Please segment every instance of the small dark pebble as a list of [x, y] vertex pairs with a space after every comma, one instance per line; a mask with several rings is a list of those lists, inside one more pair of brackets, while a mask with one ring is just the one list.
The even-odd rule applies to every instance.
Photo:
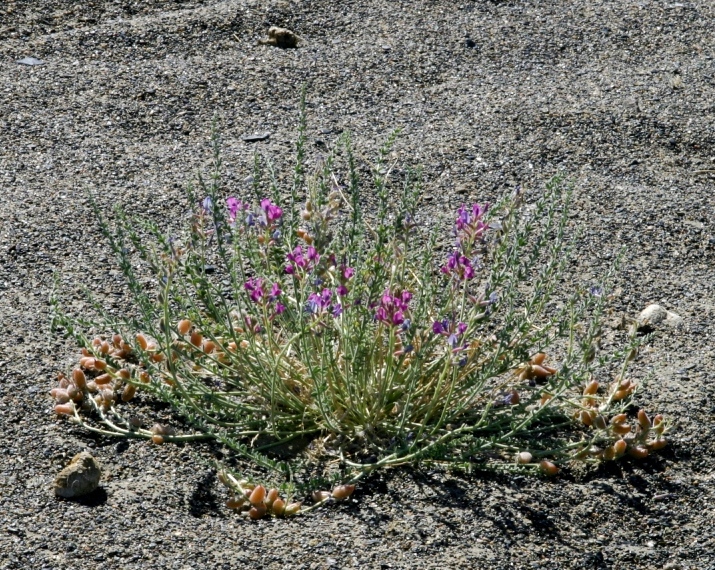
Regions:
[[469, 48], [474, 48], [476, 47], [476, 43], [473, 39], [469, 38], [466, 38], [465, 43], [466, 47]]

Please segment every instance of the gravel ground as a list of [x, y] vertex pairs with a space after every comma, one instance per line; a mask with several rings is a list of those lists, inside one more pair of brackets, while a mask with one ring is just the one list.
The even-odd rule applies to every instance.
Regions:
[[[715, 196], [715, 5], [710, 1], [505, 0], [357, 1], [6, 0], [0, 7], [0, 291], [0, 449], [0, 568], [329, 568], [715, 568], [713, 378], [715, 374]], [[289, 163], [296, 134], [300, 85], [307, 84], [311, 155], [348, 129], [362, 155], [369, 158], [394, 128], [404, 129], [395, 151], [403, 161], [423, 164], [426, 182], [425, 215], [500, 194], [521, 183], [533, 198], [549, 177], [563, 171], [575, 182], [574, 222], [584, 229], [569, 278], [581, 283], [597, 278], [625, 245], [626, 254], [610, 319], [634, 316], [649, 303], [658, 303], [684, 317], [681, 326], [657, 328], [648, 350], [632, 369], [634, 378], [651, 378], [640, 398], [648, 409], [660, 411], [677, 423], [673, 446], [643, 462], [625, 462], [544, 481], [515, 476], [460, 476], [428, 471], [396, 471], [362, 485], [354, 501], [296, 520], [246, 523], [222, 508], [225, 497], [213, 474], [195, 460], [193, 449], [94, 438], [55, 417], [48, 392], [56, 372], [71, 365], [77, 348], [50, 334], [48, 297], [57, 271], [65, 298], [81, 311], [81, 287], [88, 286], [115, 309], [123, 307], [124, 291], [87, 202], [85, 189], [93, 189], [105, 207], [118, 203], [170, 226], [186, 218], [182, 186], [208, 161], [211, 120], [216, 115], [223, 136], [228, 185], [240, 188], [257, 148], [273, 157], [279, 170]], [[51, 480], [76, 452], [89, 449], [106, 469], [100, 490], [82, 502], [59, 500], [51, 492]], [[270, 24], [290, 27], [304, 40], [297, 50], [258, 45]], [[242, 135], [270, 132], [268, 141], [248, 144]], [[34, 66], [15, 63], [27, 56], [45, 62]]]

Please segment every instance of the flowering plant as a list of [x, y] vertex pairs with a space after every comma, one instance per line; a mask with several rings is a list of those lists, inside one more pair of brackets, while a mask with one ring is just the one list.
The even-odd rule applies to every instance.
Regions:
[[[314, 506], [349, 497], [358, 479], [379, 468], [422, 462], [492, 469], [516, 469], [555, 474], [558, 462], [611, 460], [627, 454], [642, 458], [665, 444], [666, 425], [661, 416], [629, 415], [627, 405], [636, 387], [625, 371], [640, 342], [633, 329], [622, 352], [595, 358], [604, 295], [578, 289], [557, 308], [551, 302], [567, 256], [566, 222], [570, 192], [553, 179], [526, 214], [521, 191], [496, 204], [461, 205], [450, 225], [454, 240], [448, 251], [436, 248], [436, 232], [421, 223], [419, 177], [406, 173], [400, 194], [394, 194], [396, 177], [385, 163], [393, 138], [383, 147], [371, 181], [378, 208], [363, 212], [364, 185], [356, 170], [348, 137], [342, 140], [346, 181], [342, 184], [331, 154], [311, 177], [305, 178], [303, 124], [293, 185], [283, 201], [274, 183], [264, 187], [258, 159], [251, 196], [225, 196], [217, 141], [212, 177], [188, 191], [194, 205], [189, 233], [181, 240], [168, 240], [154, 224], [139, 225], [120, 214], [115, 229], [97, 212], [138, 306], [136, 316], [103, 322], [102, 328], [112, 334], [90, 340], [83, 331], [98, 324], [61, 312], [58, 301], [56, 322], [80, 342], [84, 354], [70, 378], [61, 374], [54, 395], [57, 412], [95, 432], [157, 442], [215, 439], [259, 467], [289, 498], [249, 481], [224, 464], [219, 465], [220, 480], [233, 492], [227, 506], [247, 512], [253, 518], [311, 510], [287, 499], [310, 494]], [[166, 402], [196, 430], [182, 435], [162, 423], [149, 429], [128, 410], [137, 392]], [[133, 253], [154, 271], [158, 285], [154, 296], [137, 279]], [[154, 236], [156, 248], [148, 246], [146, 232]], [[620, 369], [612, 371], [613, 358], [620, 358]]]

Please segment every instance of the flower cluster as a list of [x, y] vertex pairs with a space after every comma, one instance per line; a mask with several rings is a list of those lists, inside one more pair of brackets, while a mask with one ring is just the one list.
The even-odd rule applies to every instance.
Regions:
[[273, 283], [269, 289], [267, 289], [267, 282], [261, 278], [252, 278], [245, 282], [244, 287], [248, 293], [250, 298], [254, 303], [267, 306], [275, 303], [273, 310], [273, 316], [281, 314], [285, 311], [285, 306], [281, 303], [277, 301], [282, 292], [279, 283]]
[[455, 322], [454, 320], [446, 319], [433, 322], [432, 331], [435, 335], [440, 335], [446, 337], [449, 345], [453, 352], [457, 352], [468, 347], [465, 344], [460, 345], [460, 339], [467, 330], [468, 327], [466, 323], [462, 322]]
[[320, 293], [312, 293], [309, 295], [306, 309], [311, 315], [320, 316], [328, 312], [329, 312], [335, 317], [341, 316], [343, 309], [342, 304], [333, 302], [333, 291], [325, 287]]
[[412, 293], [406, 290], [399, 292], [391, 293], [389, 289], [383, 294], [375, 312], [375, 319], [390, 326], [398, 326], [403, 325], [406, 321], [406, 314], [409, 302], [412, 298]]
[[459, 281], [470, 280], [476, 276], [475, 267], [470, 259], [459, 252], [455, 250], [449, 257], [446, 264], [441, 267], [441, 272], [444, 274], [456, 277]]
[[291, 252], [286, 255], [286, 259], [289, 263], [285, 267], [285, 274], [300, 276], [301, 274], [310, 272], [318, 263], [320, 259], [320, 255], [314, 246], [309, 246], [306, 251], [302, 246], [296, 246]]
[[473, 204], [470, 210], [463, 204], [458, 211], [457, 219], [455, 223], [457, 236], [457, 241], [458, 245], [463, 244], [469, 246], [482, 239], [484, 234], [489, 226], [482, 220], [489, 208], [488, 204], [481, 205], [479, 204]]

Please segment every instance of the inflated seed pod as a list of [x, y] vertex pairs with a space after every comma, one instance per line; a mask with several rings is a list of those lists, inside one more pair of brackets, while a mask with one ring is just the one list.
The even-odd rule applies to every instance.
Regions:
[[578, 413], [578, 417], [581, 422], [582, 423], [586, 426], [591, 426], [593, 422], [592, 419], [591, 414], [584, 410], [582, 410]]
[[624, 400], [629, 395], [628, 391], [624, 390], [618, 390], [612, 395], [611, 400], [615, 402], [616, 402]]
[[650, 419], [644, 409], [640, 409], [637, 414], [638, 422], [641, 427], [644, 431], [648, 431], [651, 427], [651, 423]]
[[532, 365], [531, 368], [532, 375], [536, 377], [541, 379], [546, 378], [554, 374], [551, 370], [545, 368], [545, 367], [538, 365]]
[[284, 513], [285, 516], [291, 516], [295, 515], [299, 512], [300, 512], [302, 504], [301, 502], [296, 502], [288, 504], [285, 508]]
[[130, 371], [124, 368], [117, 371], [117, 376], [123, 380], [129, 380], [131, 377]]
[[67, 389], [61, 388], [55, 388], [50, 391], [51, 396], [55, 399], [56, 403], [61, 405], [66, 403], [70, 401], [70, 397]]
[[642, 459], [646, 458], [649, 454], [648, 449], [642, 446], [631, 447], [628, 451], [629, 455], [637, 459]]
[[162, 435], [156, 434], [154, 435], [153, 435], [151, 439], [152, 443], [159, 445], [163, 444], [164, 442], [164, 438]]
[[335, 487], [332, 492], [332, 497], [338, 501], [345, 500], [351, 496], [355, 489], [355, 484], [346, 484], [344, 485], [340, 485]]
[[112, 344], [113, 344], [115, 348], [120, 348], [123, 341], [122, 337], [118, 334], [114, 334], [112, 337]]
[[62, 415], [74, 415], [74, 406], [73, 402], [69, 401], [69, 402], [61, 404], [56, 405], [54, 409], [57, 414]]
[[87, 390], [91, 392], [96, 392], [99, 388], [94, 380], [90, 380], [86, 385]]
[[655, 428], [663, 422], [663, 417], [661, 414], [657, 414], [653, 419], [653, 421], [652, 423]]
[[232, 509], [238, 509], [242, 508], [245, 503], [245, 499], [240, 497], [234, 497], [230, 499], [226, 502], [226, 504], [227, 508]]
[[617, 453], [614, 447], [615, 446], [607, 446], [603, 451], [602, 456], [604, 460], [609, 461], [613, 460], [617, 457]]
[[272, 503], [271, 509], [273, 513], [277, 516], [282, 516], [284, 513], [286, 508], [286, 504], [284, 500], [279, 497]]
[[314, 502], [318, 503], [326, 500], [330, 498], [331, 497], [331, 493], [327, 491], [314, 491], [312, 494], [312, 498]]
[[84, 357], [80, 359], [79, 363], [81, 367], [86, 369], [93, 370], [95, 367], [95, 359], [92, 357]]
[[142, 350], [147, 350], [148, 346], [148, 342], [146, 337], [141, 333], [138, 333], [135, 338], [136, 341], [139, 346]]
[[144, 383], [150, 383], [151, 379], [149, 373], [146, 371], [142, 371], [139, 376], [141, 381]]
[[107, 368], [107, 364], [106, 361], [99, 359], [95, 359], [94, 366], [95, 369], [99, 371], [103, 371]]
[[122, 401], [127, 402], [131, 400], [135, 396], [136, 390], [135, 386], [131, 384], [127, 384], [123, 389], [121, 397]]
[[273, 488], [271, 488], [267, 493], [265, 498], [265, 502], [268, 508], [271, 509], [273, 504], [279, 497], [279, 493], [277, 489]]
[[195, 332], [192, 332], [190, 338], [190, 342], [193, 346], [198, 348], [202, 345], [203, 339], [203, 338], [202, 334], [197, 331], [193, 331]]
[[216, 346], [214, 342], [209, 340], [205, 340], [203, 343], [203, 351], [206, 355], [210, 354], [215, 350]]
[[80, 389], [85, 388], [86, 384], [86, 377], [84, 373], [81, 369], [77, 368], [72, 371], [72, 376], [74, 384]]
[[91, 353], [92, 354], [88, 349], [83, 347], [81, 350], [82, 357], [91, 357]]
[[108, 385], [111, 381], [112, 379], [110, 375], [106, 373], [96, 377], [94, 380], [95, 384], [101, 386]]
[[180, 334], [184, 335], [188, 333], [191, 328], [192, 324], [190, 320], [186, 319], [184, 319], [178, 322], [177, 328]]
[[257, 485], [253, 490], [250, 495], [249, 500], [251, 504], [255, 506], [263, 503], [266, 496], [266, 489], [261, 485]]
[[557, 474], [559, 470], [557, 466], [553, 463], [547, 460], [542, 460], [539, 464], [541, 471], [545, 474], [549, 476], [553, 476]]
[[667, 440], [664, 438], [660, 438], [648, 443], [648, 447], [653, 450], [658, 450], [664, 448], [667, 444]]
[[606, 419], [601, 415], [597, 415], [594, 419], [593, 417], [592, 425], [596, 428], [601, 430], [606, 429], [607, 425], [606, 424]]
[[615, 451], [617, 456], [619, 457], [625, 454], [627, 450], [627, 444], [625, 440], [621, 439], [618, 439], [613, 445]]
[[541, 365], [544, 361], [546, 357], [546, 353], [541, 352], [539, 353], [538, 353], [532, 357], [531, 362], [532, 364]]
[[597, 393], [599, 386], [599, 382], [595, 380], [591, 380], [586, 386], [583, 391], [583, 395], [593, 395]]
[[252, 520], [257, 520], [262, 518], [266, 515], [267, 511], [267, 507], [266, 507], [265, 503], [260, 503], [255, 505], [249, 510], [248, 515]]
[[81, 402], [83, 398], [83, 391], [79, 389], [76, 385], [72, 384], [67, 389], [67, 393], [70, 399], [76, 402]]
[[92, 346], [96, 348], [100, 347], [102, 343], [102, 341], [99, 337], [95, 337], [92, 341]]
[[519, 464], [528, 464], [532, 462], [533, 460], [533, 456], [530, 452], [522, 451], [516, 455], [516, 462]]
[[103, 341], [100, 346], [99, 349], [100, 353], [105, 355], [110, 353], [110, 348], [111, 348], [108, 342], [107, 341]]
[[619, 435], [626, 435], [630, 433], [631, 432], [631, 428], [630, 424], [624, 423], [626, 424], [617, 424], [613, 425], [611, 429], [615, 433]]

